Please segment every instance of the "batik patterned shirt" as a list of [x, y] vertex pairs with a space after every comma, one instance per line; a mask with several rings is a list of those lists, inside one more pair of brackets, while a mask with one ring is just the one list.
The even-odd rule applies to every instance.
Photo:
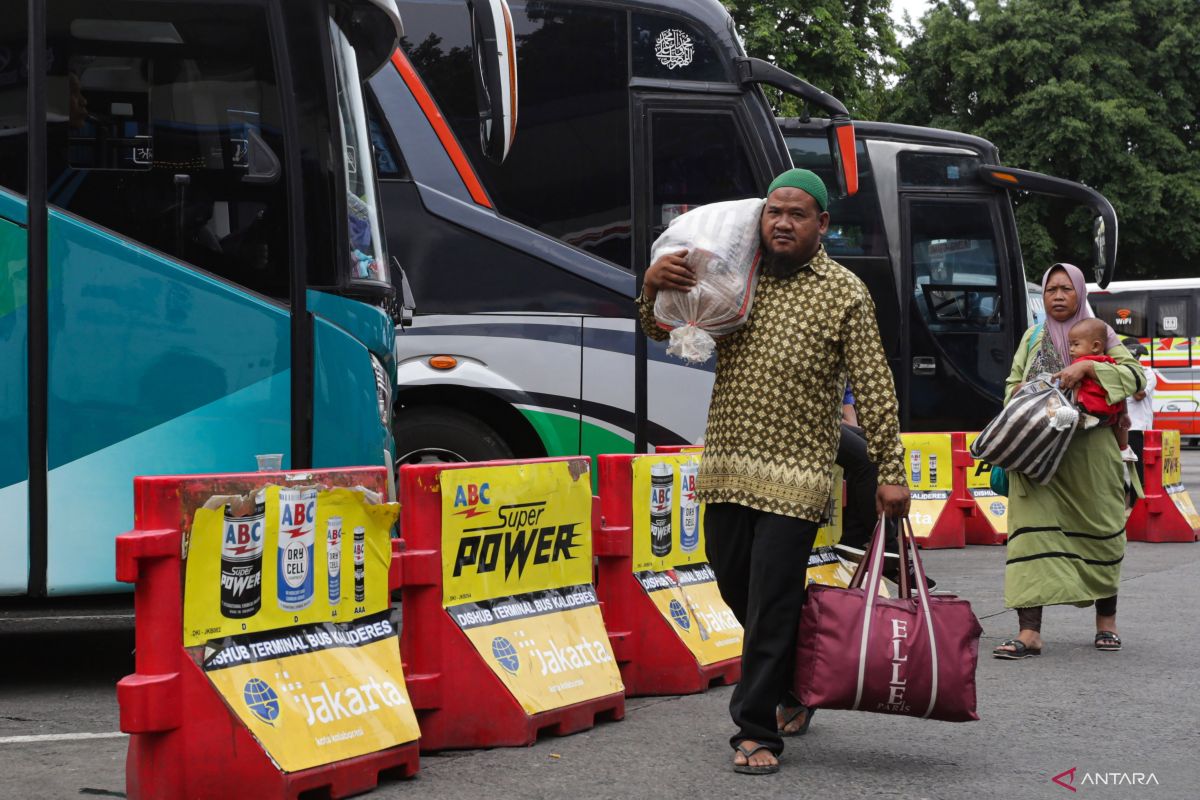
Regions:
[[[903, 448], [899, 434], [897, 403], [893, 379], [882, 347], [873, 302], [863, 282], [827, 255], [822, 246], [811, 261], [787, 277], [760, 275], [749, 319], [742, 328], [717, 340], [717, 364], [698, 483], [701, 501], [735, 503], [769, 512], [818, 522], [827, 508], [839, 438], [843, 394], [848, 380], [856, 397], [859, 422], [866, 432], [870, 457], [879, 467], [879, 484], [904, 485]], [[642, 296], [638, 301], [641, 325], [649, 337], [663, 341], [669, 334], [654, 323], [653, 304]]]

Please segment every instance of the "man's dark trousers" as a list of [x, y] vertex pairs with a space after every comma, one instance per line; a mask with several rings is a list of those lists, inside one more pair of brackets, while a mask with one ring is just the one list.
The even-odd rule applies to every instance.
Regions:
[[741, 680], [734, 689], [730, 704], [731, 715], [739, 730], [730, 740], [735, 746], [744, 739], [768, 746], [777, 755], [784, 747], [777, 730], [776, 707], [780, 702], [795, 705], [790, 696], [798, 624], [806, 593], [806, 570], [818, 528], [815, 522], [765, 512], [732, 503], [707, 504], [704, 522], [707, 558], [715, 572], [721, 596], [745, 629]]

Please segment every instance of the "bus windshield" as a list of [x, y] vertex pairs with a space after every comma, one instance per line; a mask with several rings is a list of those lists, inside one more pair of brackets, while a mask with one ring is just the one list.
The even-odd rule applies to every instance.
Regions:
[[375, 166], [369, 135], [362, 85], [354, 48], [335, 20], [330, 18], [335, 83], [337, 91], [339, 120], [344, 148], [342, 163], [345, 181], [350, 249], [348, 262], [349, 274], [354, 281], [390, 283], [390, 275], [384, 254], [374, 170]]

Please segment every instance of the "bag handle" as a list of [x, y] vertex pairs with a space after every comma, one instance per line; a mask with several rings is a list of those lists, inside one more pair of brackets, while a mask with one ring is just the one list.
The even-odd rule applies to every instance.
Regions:
[[[849, 584], [848, 588], [854, 589], [861, 588], [865, 582], [867, 586], [876, 587], [882, 574], [882, 567], [886, 528], [886, 518], [881, 514], [876, 523], [866, 554], [857, 566]], [[874, 568], [877, 560], [881, 564], [873, 581], [867, 579]], [[878, 556], [875, 555], [878, 549]]]
[[851, 710], [858, 710], [863, 696], [865, 682], [866, 654], [869, 640], [874, 607], [882, 574], [886, 533], [886, 517], [881, 514], [875, 528], [867, 555], [859, 564], [849, 585], [850, 590], [861, 588], [865, 580], [867, 586], [859, 648], [856, 695]]
[[[937, 703], [939, 683], [939, 656], [930, 603], [930, 595], [923, 565], [909, 518], [905, 516], [899, 533], [901, 558], [901, 575], [907, 575], [908, 567], [906, 556], [910, 555], [920, 613], [925, 625], [930, 648], [931, 678], [930, 702], [922, 718], [926, 719], [930, 717]], [[902, 596], [911, 599], [911, 593]]]
[[[932, 672], [929, 705], [921, 718], [929, 718], [936, 707], [939, 684], [939, 657], [930, 604], [930, 597], [924, 569], [908, 515], [898, 520], [898, 546], [900, 561], [900, 599], [912, 599], [915, 587], [919, 613], [925, 626], [930, 649], [930, 660]], [[860, 562], [849, 585], [851, 589], [861, 588], [865, 580], [867, 587], [859, 649], [856, 696], [850, 710], [858, 710], [864, 693], [868, 645], [878, 585], [882, 577], [886, 532], [886, 517], [881, 515], [875, 529], [867, 556]], [[909, 580], [910, 563], [914, 580]]]

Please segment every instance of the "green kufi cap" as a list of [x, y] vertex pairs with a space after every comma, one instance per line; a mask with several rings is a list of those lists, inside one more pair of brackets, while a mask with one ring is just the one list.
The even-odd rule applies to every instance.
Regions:
[[773, 180], [768, 189], [768, 196], [780, 188], [789, 187], [799, 189], [811, 195], [816, 200], [821, 211], [827, 211], [828, 193], [825, 185], [821, 178], [809, 169], [793, 168], [781, 174]]

